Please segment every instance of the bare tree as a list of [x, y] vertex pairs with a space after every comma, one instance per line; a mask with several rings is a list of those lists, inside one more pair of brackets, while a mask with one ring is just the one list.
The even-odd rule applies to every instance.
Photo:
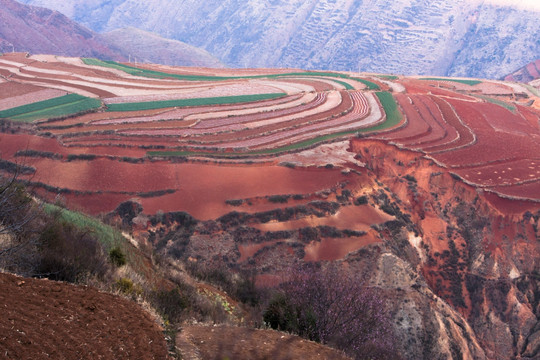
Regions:
[[264, 315], [264, 321], [274, 328], [295, 333], [306, 338], [333, 346], [344, 351], [355, 359], [400, 359], [395, 350], [390, 316], [386, 309], [384, 297], [374, 288], [366, 286], [355, 274], [334, 264], [321, 269], [314, 267], [303, 269], [291, 269], [288, 281], [282, 285], [282, 290], [270, 303]]
[[16, 167], [14, 171], [9, 175], [0, 175], [0, 268], [7, 270], [15, 271], [24, 275], [31, 275], [33, 268], [35, 251], [32, 251], [37, 244], [38, 235], [34, 233], [32, 224], [38, 217], [39, 211], [39, 207], [36, 203], [29, 195], [24, 186], [18, 180], [20, 167]]

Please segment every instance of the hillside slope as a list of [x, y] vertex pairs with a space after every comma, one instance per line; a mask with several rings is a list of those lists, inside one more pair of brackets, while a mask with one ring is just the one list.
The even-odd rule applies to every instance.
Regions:
[[117, 30], [101, 35], [71, 20], [59, 12], [40, 7], [24, 5], [12, 0], [0, 0], [0, 52], [28, 52], [34, 54], [49, 54], [67, 56], [89, 57], [127, 61], [130, 57], [140, 62], [149, 62], [189, 66], [221, 67], [222, 63], [207, 52], [175, 40], [167, 40], [154, 34], [132, 28]]
[[514, 81], [518, 82], [527, 83], [531, 82], [535, 80], [540, 79], [540, 59], [538, 59], [517, 70], [511, 74], [508, 75], [503, 78], [507, 81]]
[[191, 46], [176, 40], [165, 39], [155, 34], [131, 27], [127, 28], [117, 29], [103, 34], [102, 36], [110, 42], [121, 48], [124, 54], [131, 55], [133, 59], [139, 62], [168, 64], [166, 65], [181, 66], [223, 67], [223, 65], [220, 61], [204, 50]]
[[10, 52], [14, 51], [69, 56], [83, 56], [122, 60], [125, 59], [120, 50], [115, 48], [99, 35], [69, 19], [65, 16], [58, 12], [43, 8], [23, 5], [13, 0], [0, 0], [0, 52]]
[[24, 0], [28, 3], [44, 5], [64, 12], [72, 18], [99, 32], [129, 26], [134, 26], [205, 49], [230, 66], [239, 67], [287, 67], [403, 74], [422, 74], [496, 78], [500, 78], [540, 55], [539, 43], [535, 40], [540, 30], [537, 12], [527, 8], [515, 9], [507, 6], [493, 5], [493, 1], [441, 0], [427, 2], [420, 0], [377, 1], [319, 0], [268, 1], [260, 0], [241, 2], [231, 0], [202, 2], [193, 0], [174, 2], [166, 0], [148, 2], [140, 0], [95, 1], [91, 2], [75, 1], [68, 4], [58, 0]]

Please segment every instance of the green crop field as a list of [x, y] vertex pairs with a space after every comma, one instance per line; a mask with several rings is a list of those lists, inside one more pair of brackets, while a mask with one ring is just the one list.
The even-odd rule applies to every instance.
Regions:
[[271, 93], [269, 94], [264, 94], [244, 95], [220, 97], [202, 98], [184, 99], [160, 101], [129, 103], [108, 104], [108, 111], [136, 111], [166, 108], [177, 107], [200, 106], [211, 105], [230, 104], [245, 103], [257, 101], [273, 99], [288, 95], [284, 93]]
[[387, 80], [398, 80], [399, 78], [398, 76], [392, 75], [375, 75], [379, 78]]
[[370, 81], [364, 79], [356, 78], [350, 78], [352, 79], [362, 83], [367, 86], [368, 90], [380, 90], [380, 87], [376, 84]]
[[374, 127], [366, 129], [361, 132], [366, 132], [377, 131], [386, 129], [390, 128], [399, 124], [402, 119], [402, 115], [398, 108], [397, 104], [392, 94], [388, 92], [377, 92], [375, 93], [384, 109], [386, 116], [386, 121]]
[[483, 81], [475, 80], [464, 80], [460, 79], [444, 78], [420, 78], [419, 80], [438, 81], [448, 81], [460, 83], [472, 86], [483, 83], [481, 82]]
[[27, 122], [31, 122], [38, 119], [45, 119], [59, 117], [74, 114], [93, 109], [99, 108], [102, 104], [100, 100], [89, 98], [76, 94], [68, 94], [68, 95], [29, 104], [1, 111], [0, 112], [0, 118], [8, 118], [15, 121]]

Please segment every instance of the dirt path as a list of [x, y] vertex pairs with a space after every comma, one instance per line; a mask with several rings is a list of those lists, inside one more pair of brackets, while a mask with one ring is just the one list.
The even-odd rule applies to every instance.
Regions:
[[250, 359], [254, 360], [263, 359], [281, 360], [290, 359], [327, 359], [344, 360], [351, 359], [338, 351], [316, 343], [285, 333], [269, 330], [264, 330], [241, 327], [192, 325], [184, 327], [182, 332], [178, 335], [176, 344], [182, 349], [183, 358], [188, 360], [225, 359]]

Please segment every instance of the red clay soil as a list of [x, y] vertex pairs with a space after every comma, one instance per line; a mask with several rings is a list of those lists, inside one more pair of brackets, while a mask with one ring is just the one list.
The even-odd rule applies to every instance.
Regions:
[[[346, 181], [347, 177], [338, 170], [331, 170], [291, 169], [279, 166], [229, 166], [205, 164], [188, 164], [176, 164], [176, 172], [179, 179], [179, 188], [177, 192], [156, 198], [149, 198], [141, 199], [145, 212], [151, 214], [161, 210], [166, 212], [171, 211], [186, 211], [200, 220], [214, 219], [234, 210], [224, 202], [227, 200], [249, 198], [274, 194], [307, 194], [330, 188], [339, 183]], [[259, 211], [254, 204], [254, 210]]]
[[324, 238], [320, 241], [313, 241], [305, 247], [305, 255], [303, 260], [315, 262], [324, 261], [334, 261], [344, 259], [348, 254], [358, 250], [368, 245], [382, 242], [372, 230], [370, 233], [359, 237], [337, 238]]
[[0, 358], [9, 359], [167, 359], [167, 349], [162, 330], [152, 318], [135, 303], [114, 295], [100, 292], [90, 287], [78, 286], [46, 280], [26, 279], [7, 274], [0, 274], [0, 308], [2, 309], [0, 319]]
[[350, 359], [341, 352], [319, 344], [285, 333], [275, 331], [229, 326], [213, 326], [192, 325], [184, 327], [177, 339], [177, 344], [182, 350], [182, 358], [187, 360], [194, 359], [212, 360], [217, 359], [246, 359], [261, 360], [266, 359], [270, 360], [317, 359], [330, 359], [343, 360]]
[[38, 86], [27, 84], [23, 84], [15, 82], [9, 81], [11, 82], [1, 83], [0, 86], [0, 99], [8, 98], [28, 94], [37, 91], [45, 89], [46, 88]]
[[373, 224], [380, 224], [393, 219], [393, 217], [369, 205], [363, 205], [359, 206], [346, 206], [341, 208], [335, 215], [321, 218], [320, 217], [312, 216], [290, 221], [280, 222], [274, 222], [259, 224], [254, 224], [251, 226], [262, 231], [279, 231], [294, 230], [306, 227], [329, 226], [339, 229], [346, 229], [358, 231], [368, 231]]
[[[172, 164], [165, 162], [148, 162], [137, 164], [104, 159], [66, 162], [48, 159], [32, 159], [28, 164], [38, 169], [31, 181], [42, 182], [59, 188], [83, 191], [102, 192], [89, 195], [64, 194], [67, 204], [95, 215], [104, 212], [112, 211], [122, 202], [136, 196], [131, 195], [122, 195], [117, 192], [143, 193], [170, 189], [177, 189], [174, 193], [156, 197], [139, 198], [146, 213], [153, 214], [160, 210], [167, 212], [172, 211], [184, 211], [201, 220], [214, 219], [236, 209], [224, 203], [226, 200], [262, 197], [268, 195], [309, 194], [330, 188], [349, 179], [338, 169], [292, 169], [280, 166], [262, 165], [240, 166], [192, 163]], [[268, 209], [263, 205], [253, 204], [249, 212], [263, 211]], [[280, 207], [274, 204], [272, 208]]]

